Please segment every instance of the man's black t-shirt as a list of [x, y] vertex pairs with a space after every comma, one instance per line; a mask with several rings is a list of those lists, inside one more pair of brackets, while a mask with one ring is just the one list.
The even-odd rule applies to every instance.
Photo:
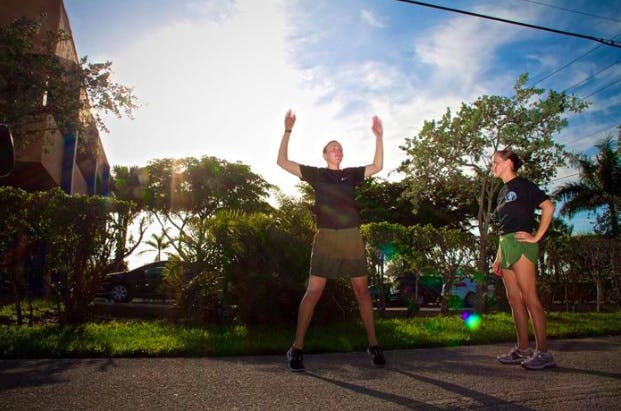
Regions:
[[549, 198], [539, 187], [530, 181], [524, 178], [516, 177], [505, 184], [501, 189], [498, 196], [498, 205], [495, 212], [496, 216], [500, 225], [500, 234], [506, 234], [519, 231], [532, 232], [535, 226], [534, 211], [541, 203]]
[[354, 199], [354, 188], [364, 180], [364, 167], [356, 167], [337, 170], [300, 165], [301, 179], [309, 183], [315, 191], [315, 202], [314, 211], [318, 228], [340, 229], [356, 227], [360, 226], [361, 222], [358, 207]]

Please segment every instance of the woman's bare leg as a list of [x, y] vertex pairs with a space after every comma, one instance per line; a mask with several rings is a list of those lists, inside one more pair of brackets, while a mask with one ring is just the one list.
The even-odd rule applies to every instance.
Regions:
[[522, 291], [518, 282], [516, 272], [512, 269], [503, 269], [503, 273], [502, 277], [506, 292], [507, 298], [511, 308], [514, 321], [517, 339], [517, 347], [522, 350], [527, 349], [529, 345], [528, 330], [528, 313], [524, 304]]
[[536, 286], [536, 268], [534, 264], [523, 255], [520, 258], [512, 267], [522, 294], [522, 299], [530, 316], [533, 325], [537, 350], [542, 351], [547, 351], [547, 345], [546, 316], [537, 293]]

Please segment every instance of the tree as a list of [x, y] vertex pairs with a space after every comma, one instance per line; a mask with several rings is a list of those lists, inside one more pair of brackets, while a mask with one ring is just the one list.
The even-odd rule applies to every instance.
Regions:
[[442, 278], [442, 296], [440, 310], [442, 314], [448, 314], [451, 304], [449, 292], [458, 274], [472, 274], [476, 250], [476, 244], [471, 233], [461, 230], [444, 227], [436, 228], [430, 225], [424, 226], [413, 226], [409, 228], [411, 237], [416, 250], [424, 256], [421, 262], [426, 265], [426, 269], [436, 271]]
[[104, 115], [113, 114], [120, 118], [123, 114], [131, 118], [138, 104], [131, 88], [112, 81], [112, 62], [91, 63], [86, 56], [75, 62], [56, 54], [58, 46], [71, 41], [70, 34], [62, 30], [54, 31], [44, 31], [44, 16], [37, 19], [20, 18], [7, 25], [0, 28], [0, 122], [11, 125], [17, 144], [27, 144], [29, 140], [28, 123], [35, 120], [42, 114], [50, 114], [63, 134], [91, 130], [95, 127], [102, 131], [108, 131], [103, 120]]
[[[245, 213], [238, 210], [221, 210], [205, 218], [194, 217], [188, 220], [184, 234], [178, 239], [180, 254], [171, 258], [173, 262], [173, 283], [179, 297], [178, 302], [186, 315], [205, 322], [224, 323], [234, 318], [244, 323], [262, 323], [293, 322], [297, 314], [297, 304], [305, 289], [304, 284], [308, 277], [308, 267], [313, 227], [308, 211], [288, 199], [288, 204], [281, 210], [275, 210], [273, 214], [259, 213]], [[188, 283], [175, 267], [181, 263], [195, 267], [197, 276]], [[335, 310], [330, 310], [329, 315], [334, 318]]]
[[397, 223], [406, 226], [413, 225], [416, 221], [416, 217], [412, 212], [412, 208], [410, 202], [402, 196], [406, 186], [400, 182], [393, 182], [383, 181], [375, 177], [373, 178], [365, 179], [363, 183], [356, 188], [356, 201], [359, 206], [361, 218], [364, 223], [380, 222]]
[[147, 252], [156, 252], [156, 256], [154, 261], [161, 261], [161, 255], [162, 251], [166, 249], [170, 245], [170, 241], [167, 238], [167, 230], [165, 230], [159, 234], [159, 235], [155, 233], [151, 234], [150, 240], [145, 241], [145, 244], [152, 248], [142, 251], [138, 254], [143, 254]]
[[[10, 187], [1, 187], [0, 192], [0, 211], [6, 216], [0, 225], [0, 264], [10, 273], [17, 302], [16, 308], [19, 322], [20, 312], [19, 300], [29, 299], [28, 281], [35, 278], [52, 284], [61, 300], [63, 309], [59, 310], [62, 322], [79, 323], [87, 318], [89, 307], [105, 274], [110, 270], [111, 257], [116, 245], [119, 215], [131, 213], [132, 204], [123, 201], [95, 196], [68, 196], [58, 188], [52, 190], [30, 193]], [[39, 270], [26, 269], [28, 252], [41, 244], [46, 257], [45, 266]]]
[[252, 172], [249, 166], [241, 163], [232, 163], [213, 157], [205, 156], [199, 159], [189, 157], [181, 159], [160, 159], [151, 161], [146, 168], [146, 179], [144, 196], [145, 206], [155, 217], [163, 229], [173, 227], [177, 232], [168, 237], [173, 247], [179, 252], [179, 246], [171, 237], [178, 234], [177, 239], [182, 236], [190, 219], [195, 218], [205, 222], [219, 210], [240, 210], [248, 213], [257, 212], [271, 212], [272, 208], [267, 201], [268, 194], [273, 187], [260, 176]]
[[145, 197], [146, 169], [142, 167], [132, 166], [133, 167], [119, 166], [118, 165], [113, 167], [112, 173], [114, 178], [111, 183], [110, 193], [117, 198], [126, 201], [131, 201], [137, 204], [139, 210], [143, 210], [145, 207]]
[[476, 203], [475, 223], [478, 231], [478, 252], [477, 267], [482, 274], [489, 271], [489, 249], [492, 215], [496, 205], [496, 195], [502, 183], [489, 173], [492, 155], [495, 150], [510, 147], [521, 155], [525, 163], [521, 174], [540, 184], [545, 184], [555, 175], [557, 167], [564, 164], [564, 147], [553, 140], [554, 134], [566, 126], [567, 120], [561, 116], [565, 113], [581, 111], [588, 105], [575, 97], [550, 90], [545, 98], [541, 97], [544, 90], [524, 87], [529, 77], [524, 73], [514, 85], [515, 95], [510, 97], [484, 95], [471, 104], [463, 103], [454, 116], [449, 108], [439, 121], [426, 121], [418, 136], [406, 139], [403, 149], [409, 157], [401, 164], [399, 170], [405, 173], [409, 196], [417, 207], [416, 200], [422, 196], [431, 196], [441, 186], [450, 197], [475, 199]]
[[[113, 166], [113, 177], [110, 190], [111, 195], [120, 200], [130, 202], [134, 205], [131, 209], [132, 212], [124, 214], [119, 214], [117, 237], [117, 245], [114, 258], [115, 264], [115, 270], [122, 270], [124, 257], [130, 255], [140, 244], [148, 227], [152, 220], [149, 214], [145, 212], [145, 195], [146, 169], [135, 166], [130, 167], [122, 166]], [[139, 218], [137, 226], [136, 226], [138, 238], [134, 239], [133, 235], [129, 232], [130, 226]]]
[[365, 241], [367, 252], [367, 259], [370, 266], [376, 268], [372, 274], [372, 279], [371, 283], [377, 287], [378, 292], [380, 310], [383, 311], [385, 303], [385, 267], [386, 263], [392, 260], [397, 256], [400, 256], [408, 261], [407, 257], [413, 252], [417, 252], [410, 245], [407, 227], [399, 224], [386, 222], [372, 223], [361, 225], [361, 233]]
[[379, 222], [397, 223], [406, 226], [418, 224], [422, 225], [431, 224], [437, 227], [448, 226], [457, 228], [468, 222], [468, 216], [473, 216], [473, 210], [474, 201], [469, 198], [465, 198], [461, 192], [449, 194], [440, 187], [432, 193], [420, 193], [419, 197], [414, 201], [418, 206], [415, 214], [412, 208], [412, 202], [408, 195], [408, 185], [405, 181], [391, 182], [385, 181], [375, 178], [365, 179], [361, 185], [356, 188], [356, 200], [360, 207], [361, 218], [364, 223]]
[[[576, 155], [572, 157], [573, 162], [580, 168], [580, 181], [567, 183], [559, 187], [554, 194], [558, 199], [564, 202], [560, 210], [561, 214], [571, 217], [582, 211], [597, 211], [604, 208], [604, 213], [598, 217], [599, 226], [595, 229], [604, 235], [619, 239], [620, 230], [619, 217], [619, 211], [621, 207], [621, 154], [612, 137], [607, 136], [594, 146], [600, 149], [594, 160], [586, 155]], [[621, 128], [619, 134], [621, 138]]]
[[24, 272], [24, 262], [27, 246], [27, 237], [23, 234], [29, 231], [28, 215], [30, 207], [29, 194], [22, 190], [8, 187], [0, 187], [0, 214], [4, 216], [0, 221], [0, 270], [3, 274], [2, 280], [9, 280], [11, 284], [13, 293], [16, 297], [15, 306], [16, 310], [17, 324], [21, 325], [23, 320], [21, 302], [27, 290]]

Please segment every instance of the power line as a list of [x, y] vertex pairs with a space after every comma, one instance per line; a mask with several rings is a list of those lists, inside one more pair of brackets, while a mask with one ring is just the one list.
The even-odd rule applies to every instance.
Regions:
[[542, 2], [533, 0], [521, 0], [523, 1], [532, 3], [547, 7], [565, 11], [569, 12], [583, 15], [596, 18], [612, 21], [621, 23], [621, 20], [610, 17], [597, 15], [589, 13], [557, 6]]
[[[535, 82], [533, 85], [534, 86], [568, 67], [601, 47], [603, 46], [601, 44], [596, 46], [579, 56], [557, 69]], [[621, 35], [621, 31], [612, 37], [613, 39]]]
[[492, 16], [475, 13], [463, 10], [446, 7], [423, 2], [411, 0], [396, 0], [396, 1], [427, 7], [458, 13], [481, 18], [517, 25], [524, 27], [536, 29], [555, 33], [570, 36], [591, 40], [613, 47], [621, 48], [621, 43], [615, 41], [611, 39], [598, 38], [594, 36], [581, 34], [540, 26], [529, 24]]
[[603, 91], [608, 88], [620, 82], [621, 82], [621, 78], [620, 78], [597, 90], [586, 96], [582, 97], [582, 99], [586, 99], [594, 95], [599, 93], [599, 92]]
[[533, 84], [533, 86], [534, 86], [545, 80], [566, 68], [577, 61], [583, 58], [592, 52], [603, 46], [599, 45], [591, 49], [585, 53], [569, 62], [540, 79]]
[[581, 138], [585, 139], [589, 138], [597, 134], [600, 134], [608, 131], [618, 127], [619, 125], [619, 123], [615, 123], [617, 124], [610, 126], [606, 126], [606, 127], [601, 129]]
[[605, 71], [620, 63], [621, 61], [621, 60], [619, 60], [600, 70], [594, 73], [585, 79], [565, 89], [564, 92], [566, 92], [572, 89], [577, 88], [585, 83], [592, 78]]
[[548, 184], [551, 183], [561, 180], [577, 176], [581, 173], [574, 173], [562, 177], [554, 178], [556, 179], [551, 179], [548, 183]]

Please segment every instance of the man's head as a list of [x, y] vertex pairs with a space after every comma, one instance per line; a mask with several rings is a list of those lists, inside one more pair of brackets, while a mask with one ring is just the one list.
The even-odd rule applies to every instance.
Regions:
[[323, 149], [323, 156], [325, 160], [328, 164], [328, 168], [334, 168], [338, 169], [343, 157], [343, 150], [341, 145], [337, 140], [332, 140], [325, 145]]

